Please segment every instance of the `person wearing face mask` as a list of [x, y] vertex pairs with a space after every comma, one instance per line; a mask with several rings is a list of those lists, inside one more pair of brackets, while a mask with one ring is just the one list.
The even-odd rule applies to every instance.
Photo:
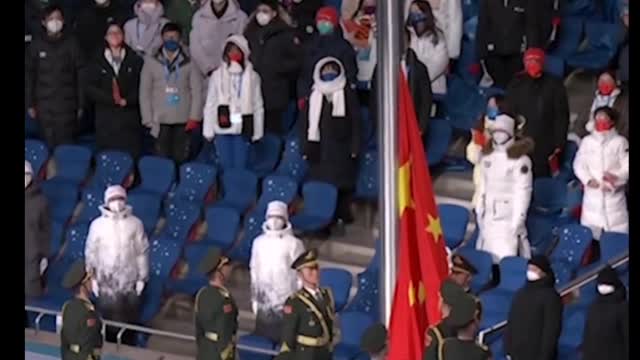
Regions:
[[302, 155], [309, 163], [309, 179], [326, 182], [335, 186], [338, 190], [337, 206], [334, 219], [339, 233], [343, 230], [342, 225], [351, 223], [353, 219], [351, 212], [351, 195], [355, 186], [356, 172], [357, 167], [356, 160], [360, 150], [360, 108], [355, 90], [349, 87], [343, 65], [338, 58], [327, 57], [322, 59], [316, 64], [314, 72], [314, 86], [307, 105], [301, 112], [300, 119], [300, 137], [302, 141]]
[[567, 91], [561, 79], [556, 78], [551, 75], [543, 73], [545, 52], [538, 48], [531, 48], [526, 51], [524, 57], [525, 71], [514, 78], [506, 90], [506, 99], [512, 111], [525, 117], [526, 121], [523, 130], [523, 134], [532, 138], [536, 145], [532, 155], [534, 177], [549, 177], [555, 175], [559, 170], [560, 155], [566, 144], [570, 116]]
[[293, 235], [292, 227], [288, 219], [288, 209], [286, 204], [280, 201], [272, 201], [268, 205], [265, 216], [265, 221], [262, 227], [264, 233], [256, 238], [253, 243], [250, 262], [251, 280], [251, 290], [252, 308], [256, 316], [256, 323], [255, 334], [271, 339], [275, 343], [279, 342], [279, 338], [282, 325], [282, 315], [283, 305], [288, 296], [300, 289], [300, 284], [295, 270], [291, 269], [290, 264], [304, 252], [304, 246], [301, 240]]
[[125, 43], [142, 57], [155, 53], [162, 45], [161, 28], [170, 21], [164, 17], [164, 8], [162, 4], [159, 0], [138, 0], [134, 6], [135, 17], [127, 21], [124, 26], [125, 35]]
[[[374, 69], [377, 63], [377, 37], [376, 6], [377, 0], [362, 0], [358, 9], [352, 16], [343, 19], [345, 33], [345, 37], [352, 45], [356, 52], [356, 58], [358, 70], [357, 74], [358, 86], [361, 89], [366, 90], [370, 89]], [[367, 95], [362, 94], [366, 96], [360, 98], [364, 101]]]
[[198, 291], [195, 300], [195, 329], [197, 348], [196, 360], [208, 360], [212, 359], [227, 360], [236, 360], [236, 342], [238, 327], [238, 308], [232, 295], [225, 286], [231, 275], [232, 269], [230, 260], [224, 256], [219, 248], [212, 247], [206, 253], [199, 265], [199, 270], [208, 277], [209, 281], [207, 285]]
[[311, 38], [315, 31], [315, 17], [317, 12], [324, 4], [322, 0], [279, 0], [280, 3], [290, 18], [293, 27], [295, 28], [297, 37], [300, 39], [301, 43], [304, 43]]
[[276, 0], [261, 0], [244, 33], [249, 43], [251, 51], [250, 60], [261, 79], [261, 87], [265, 109], [265, 132], [272, 133], [280, 136], [285, 134], [289, 129], [283, 129], [283, 116], [291, 100], [295, 98], [295, 90], [293, 86], [293, 80], [297, 77], [301, 64], [300, 60], [302, 50], [300, 41], [294, 30], [279, 13], [284, 12]]
[[360, 344], [360, 349], [364, 352], [368, 354], [371, 360], [385, 360], [388, 352], [387, 343], [387, 329], [382, 323], [377, 323], [367, 328], [362, 336]]
[[262, 138], [264, 130], [264, 107], [261, 89], [261, 78], [255, 70], [249, 58], [250, 54], [248, 42], [243, 35], [232, 35], [224, 42], [223, 65], [213, 72], [209, 80], [207, 96], [204, 112], [203, 137], [210, 142], [215, 138], [215, 146], [219, 160], [223, 169], [234, 168], [245, 168], [247, 164], [249, 144]]
[[626, 195], [624, 190], [629, 178], [629, 144], [627, 139], [619, 134], [615, 128], [618, 115], [614, 109], [605, 106], [597, 109], [594, 113], [594, 132], [582, 139], [573, 164], [574, 173], [584, 186], [584, 194], [582, 203], [581, 224], [591, 229], [595, 239], [599, 240], [602, 231], [629, 233], [629, 217], [626, 202]]
[[25, 260], [25, 298], [29, 299], [38, 297], [43, 294], [43, 280], [42, 276], [48, 265], [50, 233], [50, 227], [51, 221], [48, 208], [48, 202], [37, 184], [33, 182], [33, 172], [31, 164], [25, 160]]
[[163, 46], [148, 57], [144, 63], [141, 74], [140, 91], [140, 110], [142, 117], [142, 124], [150, 129], [150, 133], [156, 140], [155, 145], [156, 155], [171, 158], [179, 165], [188, 160], [192, 144], [191, 133], [201, 131], [200, 127], [204, 102], [202, 91], [202, 78], [186, 47], [181, 45], [182, 35], [182, 30], [178, 24], [168, 23], [163, 26], [162, 31]]
[[597, 360], [601, 359], [620, 360], [630, 360], [629, 353], [630, 346], [629, 327], [629, 306], [626, 288], [619, 278], [618, 273], [608, 265], [599, 272], [597, 279], [597, 297], [588, 310], [581, 351], [583, 360]]
[[125, 35], [120, 25], [112, 22], [107, 28], [104, 38], [104, 44], [102, 52], [96, 56], [88, 68], [87, 73], [88, 82], [86, 92], [89, 99], [95, 103], [95, 116], [96, 144], [99, 151], [106, 150], [117, 150], [129, 153], [135, 160], [140, 156], [142, 149], [142, 128], [140, 124], [139, 105], [139, 96], [140, 72], [144, 61], [129, 47], [124, 42]]
[[[456, 0], [428, 0], [433, 19], [429, 18], [429, 22], [434, 22], [433, 28], [438, 28], [441, 32], [441, 37], [445, 44], [445, 50], [448, 59], [456, 60], [460, 55], [463, 33], [463, 22], [462, 1]], [[405, 0], [406, 14], [410, 14], [415, 11], [414, 6], [417, 1], [409, 0]], [[422, 12], [426, 14], [422, 5]]]
[[165, 16], [172, 22], [177, 24], [181, 27], [183, 35], [182, 40], [185, 44], [189, 45], [189, 35], [192, 29], [192, 19], [195, 14], [206, 2], [206, 0], [165, 0]]
[[442, 340], [438, 347], [436, 360], [492, 360], [492, 355], [487, 346], [476, 342], [476, 338], [477, 334], [480, 329], [481, 315], [481, 309], [478, 305], [479, 303], [474, 297], [464, 294], [458, 301], [455, 308], [453, 308], [450, 315], [447, 319], [453, 331], [453, 336]]
[[242, 34], [248, 21], [246, 13], [242, 11], [234, 0], [207, 0], [199, 10], [194, 14], [192, 22], [192, 30], [190, 34], [190, 48], [193, 60], [204, 77], [210, 77], [214, 70], [218, 69], [223, 58], [223, 50], [228, 36], [233, 35]]
[[46, 31], [34, 39], [29, 49], [29, 54], [26, 60], [27, 73], [26, 90], [27, 96], [26, 100], [29, 116], [37, 121], [41, 132], [41, 136], [51, 150], [59, 145], [73, 143], [76, 128], [81, 117], [85, 99], [83, 69], [85, 65], [84, 58], [75, 38], [64, 30], [64, 18], [62, 10], [59, 6], [52, 5], [45, 8], [41, 24]]
[[[483, 167], [483, 185], [476, 206], [476, 214], [479, 231], [476, 247], [491, 254], [496, 265], [503, 257], [520, 255], [526, 258], [531, 257], [525, 222], [531, 198], [532, 186], [531, 160], [527, 154], [531, 152], [534, 142], [529, 138], [521, 138], [516, 136], [516, 121], [514, 116], [504, 113], [497, 116], [492, 122], [490, 133], [491, 138], [484, 147], [482, 152], [481, 163]], [[518, 128], [522, 126], [523, 119], [521, 119]]]
[[613, 108], [618, 112], [619, 116], [616, 126], [618, 133], [628, 138], [628, 126], [629, 122], [628, 117], [628, 94], [624, 89], [620, 88], [613, 72], [605, 71], [600, 74], [598, 79], [597, 88], [592, 105], [588, 113], [583, 113], [582, 117], [586, 122], [585, 128], [588, 133], [594, 132], [594, 114], [595, 110], [601, 107], [606, 106]]
[[[139, 315], [138, 308], [140, 303], [139, 299], [144, 289], [149, 276], [149, 244], [141, 220], [132, 214], [132, 207], [126, 204], [127, 195], [125, 189], [117, 184], [107, 188], [104, 195], [104, 204], [99, 207], [101, 216], [93, 220], [90, 225], [85, 247], [85, 258], [87, 271], [94, 275], [92, 282], [92, 291], [98, 298], [99, 307], [105, 318], [116, 321], [128, 323], [136, 323]], [[126, 331], [122, 340], [127, 344], [134, 344], [133, 333]], [[107, 341], [115, 341], [117, 329], [107, 329]]]
[[304, 44], [302, 68], [297, 81], [298, 110], [305, 108], [310, 96], [314, 82], [314, 70], [318, 62], [325, 57], [333, 57], [339, 60], [344, 68], [348, 86], [355, 89], [357, 71], [356, 56], [355, 52], [351, 44], [344, 38], [340, 24], [337, 10], [329, 6], [324, 6], [317, 11], [316, 18], [316, 26], [317, 32]]
[[411, 34], [409, 46], [413, 49], [419, 59], [428, 69], [431, 82], [431, 87], [434, 94], [444, 95], [447, 91], [447, 83], [446, 76], [449, 60], [445, 38], [443, 33], [440, 29], [436, 27], [436, 21], [431, 6], [427, 0], [417, 0], [412, 3], [406, 21], [406, 27]]
[[562, 327], [563, 304], [560, 296], [555, 288], [555, 276], [548, 259], [541, 255], [536, 255], [529, 260], [526, 274], [527, 280], [526, 284], [514, 295], [508, 315], [508, 322], [505, 328], [504, 337], [504, 351], [513, 360], [556, 360], [558, 341]]
[[88, 59], [94, 59], [102, 49], [103, 40], [109, 26], [114, 23], [123, 24], [127, 19], [127, 10], [122, 5], [122, 3], [116, 0], [92, 0], [93, 3], [83, 8], [76, 20], [73, 27], [84, 56]]
[[280, 353], [291, 353], [292, 358], [310, 360], [333, 360], [332, 353], [334, 342], [338, 336], [334, 332], [333, 327], [336, 315], [334, 298], [330, 288], [320, 287], [320, 272], [318, 260], [318, 253], [316, 249], [312, 249], [303, 253], [291, 264], [291, 268], [297, 271], [303, 284], [302, 288], [289, 296], [284, 305], [283, 310], [284, 315], [280, 349]]

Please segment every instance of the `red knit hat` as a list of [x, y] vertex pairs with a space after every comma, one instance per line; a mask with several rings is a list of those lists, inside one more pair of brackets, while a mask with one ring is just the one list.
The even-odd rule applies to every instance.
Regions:
[[316, 22], [323, 21], [327, 21], [331, 22], [334, 26], [338, 26], [338, 12], [335, 7], [329, 6], [324, 6], [317, 11], [316, 18]]
[[533, 60], [538, 61], [541, 63], [544, 63], [545, 57], [545, 53], [543, 49], [537, 48], [530, 48], [525, 51], [524, 56], [524, 62]]

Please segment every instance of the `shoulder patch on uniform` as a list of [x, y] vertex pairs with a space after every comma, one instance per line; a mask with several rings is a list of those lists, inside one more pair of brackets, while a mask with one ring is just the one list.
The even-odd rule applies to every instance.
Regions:
[[228, 313], [232, 312], [233, 308], [234, 307], [230, 304], [227, 304], [223, 306], [223, 311], [224, 313]]
[[291, 305], [285, 305], [283, 308], [284, 315], [285, 314], [290, 314], [294, 311], [293, 310]]
[[92, 327], [96, 325], [96, 319], [92, 317], [87, 319], [87, 325], [88, 327]]
[[527, 165], [523, 165], [520, 170], [522, 174], [527, 174], [529, 171], [529, 167]]

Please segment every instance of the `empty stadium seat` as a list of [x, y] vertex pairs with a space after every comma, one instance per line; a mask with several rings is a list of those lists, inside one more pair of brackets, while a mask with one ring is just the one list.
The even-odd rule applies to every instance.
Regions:
[[556, 43], [556, 45], [550, 50], [549, 55], [557, 57], [565, 60], [576, 52], [583, 38], [584, 30], [584, 17], [563, 17], [561, 25]]
[[253, 242], [257, 236], [259, 236], [262, 232], [262, 225], [264, 221], [264, 211], [260, 212], [252, 212], [244, 220], [242, 236], [238, 244], [232, 248], [228, 256], [233, 260], [240, 262], [244, 264], [249, 264]]
[[580, 266], [587, 250], [590, 247], [593, 237], [591, 230], [583, 226], [576, 224], [569, 224], [558, 228], [559, 242], [549, 257], [553, 269], [556, 277], [556, 284], [563, 285], [567, 283], [574, 278], [576, 272]]
[[427, 160], [430, 167], [439, 164], [444, 158], [447, 152], [452, 133], [452, 128], [450, 124], [446, 119], [436, 118], [432, 118], [429, 123], [428, 138], [425, 140], [424, 145], [426, 150]]
[[565, 73], [565, 60], [560, 57], [552, 55], [546, 55], [544, 63], [544, 72], [563, 80]]
[[533, 186], [532, 198], [530, 206], [532, 210], [542, 214], [560, 214], [566, 208], [567, 204], [566, 195], [567, 197], [567, 184], [561, 180], [554, 178], [549, 178], [543, 177], [535, 179]]
[[80, 223], [87, 224], [89, 223], [100, 215], [100, 211], [99, 207], [103, 204], [103, 199], [104, 195], [102, 189], [85, 189], [82, 194], [82, 209], [75, 223]]
[[144, 156], [138, 162], [138, 169], [141, 180], [140, 185], [135, 188], [131, 193], [148, 193], [163, 199], [165, 195], [169, 192], [176, 179], [176, 172], [175, 163], [171, 160], [165, 158], [153, 156]]
[[133, 171], [133, 160], [129, 154], [118, 151], [103, 151], [97, 155], [95, 159], [96, 163], [96, 168], [93, 176], [87, 187], [100, 190], [103, 190], [111, 185], [126, 185], [125, 183]]
[[223, 174], [221, 179], [223, 192], [223, 198], [216, 203], [216, 207], [226, 207], [231, 208], [240, 214], [244, 213], [256, 200], [257, 196], [257, 177], [250, 171], [242, 169], [228, 169]]
[[142, 324], [146, 324], [154, 318], [161, 308], [163, 298], [164, 288], [174, 267], [178, 260], [182, 246], [175, 242], [168, 239], [158, 238], [150, 241], [149, 258], [149, 264], [150, 268], [149, 275], [149, 280], [142, 295], [142, 303], [139, 316], [139, 320]]
[[248, 168], [256, 174], [260, 178], [264, 177], [274, 170], [280, 157], [282, 142], [276, 135], [267, 134], [257, 142], [252, 144], [249, 151]]
[[290, 219], [294, 229], [306, 231], [317, 231], [322, 229], [331, 223], [336, 209], [337, 199], [337, 189], [331, 184], [321, 182], [311, 181], [303, 185], [302, 193], [304, 204], [302, 210]]
[[373, 325], [374, 321], [368, 314], [357, 312], [344, 312], [340, 314], [340, 335], [341, 333], [340, 343], [335, 348], [333, 354], [333, 358], [339, 360], [349, 360], [360, 354], [360, 343], [362, 336], [369, 326]]
[[[599, 241], [601, 252], [599, 260], [587, 266], [583, 267], [578, 270], [578, 276], [587, 273], [601, 265], [612, 261], [623, 255], [624, 252], [629, 251], [629, 235], [627, 234], [610, 232], [603, 232]], [[627, 265], [623, 265], [617, 270], [623, 273], [628, 270], [628, 264]]]
[[489, 284], [492, 278], [492, 267], [493, 263], [491, 255], [487, 252], [470, 248], [463, 248], [454, 252], [459, 254], [466, 259], [477, 269], [478, 273], [472, 277], [471, 286], [472, 291], [477, 294], [485, 287]]
[[577, 153], [578, 149], [578, 144], [573, 141], [567, 141], [564, 149], [562, 153], [562, 161], [561, 165], [560, 172], [556, 177], [566, 182], [568, 182], [575, 179], [575, 175], [573, 171], [573, 162]]
[[558, 359], [575, 360], [583, 358], [579, 354], [579, 350], [582, 344], [584, 330], [586, 322], [586, 314], [583, 308], [577, 307], [567, 307], [563, 313], [562, 329], [558, 343]]
[[42, 192], [47, 200], [51, 218], [64, 224], [65, 224], [69, 221], [73, 214], [77, 204], [79, 195], [77, 186], [70, 184], [56, 183], [51, 183], [47, 182], [42, 183], [41, 188]]
[[438, 212], [441, 220], [443, 233], [447, 246], [452, 250], [458, 247], [462, 242], [464, 240], [469, 220], [469, 210], [459, 205], [447, 204], [440, 204], [438, 207]]
[[297, 136], [292, 136], [285, 141], [285, 148], [281, 160], [274, 174], [274, 175], [287, 176], [293, 179], [298, 183], [302, 182], [306, 175], [309, 167], [306, 161], [302, 157], [301, 148], [301, 142]]
[[585, 24], [585, 31], [588, 47], [583, 51], [575, 53], [567, 58], [567, 64], [573, 67], [589, 70], [598, 71], [606, 68], [614, 56], [621, 42], [623, 33], [623, 26], [620, 22], [612, 23], [604, 22], [593, 20], [588, 20]]
[[54, 151], [53, 156], [56, 172], [54, 177], [45, 182], [54, 184], [61, 183], [69, 183], [77, 186], [82, 184], [87, 178], [91, 165], [91, 151], [84, 147], [75, 145], [60, 145]]
[[48, 257], [51, 258], [55, 258], [58, 254], [62, 246], [64, 239], [64, 223], [54, 220], [51, 221], [50, 230], [49, 252]]
[[361, 106], [360, 109], [361, 121], [360, 130], [361, 136], [360, 140], [361, 148], [361, 152], [363, 153], [369, 150], [373, 150], [377, 148], [376, 126], [377, 125], [373, 122], [377, 120], [372, 116], [368, 106]]
[[133, 214], [141, 220], [144, 226], [145, 231], [148, 236], [151, 236], [154, 232], [160, 216], [161, 208], [161, 199], [148, 193], [135, 193], [127, 195], [127, 201], [133, 210]]
[[252, 212], [260, 212], [264, 213], [269, 202], [279, 200], [289, 204], [294, 200], [297, 194], [298, 187], [296, 182], [291, 178], [284, 176], [277, 176], [273, 175], [264, 179], [262, 183], [262, 192], [255, 208]]
[[207, 233], [205, 237], [201, 242], [208, 245], [219, 247], [224, 251], [229, 249], [235, 241], [239, 229], [240, 221], [240, 217], [236, 210], [230, 208], [215, 207], [207, 209], [205, 216], [207, 224]]
[[360, 312], [365, 313], [372, 317], [375, 321], [379, 321], [379, 255], [382, 242], [377, 240], [376, 249], [376, 253], [365, 270], [357, 275], [357, 284], [358, 288], [354, 297], [349, 303], [345, 310], [349, 312]]
[[379, 192], [378, 157], [378, 151], [369, 151], [362, 156], [359, 163], [358, 177], [356, 181], [356, 186], [355, 197], [360, 199], [369, 200], [377, 200]]
[[340, 312], [347, 304], [349, 297], [352, 284], [352, 276], [350, 272], [343, 269], [333, 268], [323, 268], [320, 272], [320, 284], [324, 287], [329, 287], [332, 291], [334, 297], [336, 312]]
[[469, 84], [459, 77], [454, 75], [447, 78], [447, 93], [442, 104], [445, 108], [446, 118], [454, 129], [470, 130], [480, 116], [485, 111], [486, 105], [486, 100], [480, 89], [476, 86]]
[[506, 319], [511, 303], [513, 295], [526, 283], [527, 259], [519, 257], [504, 257], [499, 264], [500, 270], [500, 281], [497, 287], [480, 294], [480, 298], [483, 306], [483, 318], [481, 324], [481, 328], [486, 328]]
[[199, 271], [199, 265], [206, 254], [210, 246], [209, 244], [201, 243], [197, 243], [195, 244], [190, 244], [184, 247], [184, 253], [177, 272], [172, 279], [169, 280], [166, 285], [168, 292], [173, 293], [187, 294], [194, 297], [199, 290], [209, 282], [207, 276]]
[[46, 167], [44, 167], [49, 157], [49, 152], [44, 142], [37, 140], [25, 140], [25, 160], [30, 162], [33, 172], [33, 178], [36, 179], [40, 178], [44, 178], [46, 174]]
[[215, 185], [217, 172], [215, 168], [211, 166], [192, 162], [184, 164], [180, 167], [180, 175], [179, 182], [174, 192], [170, 198], [170, 203], [179, 202], [188, 202], [199, 206], [204, 203], [209, 193]]
[[188, 239], [194, 226], [197, 222], [200, 216], [200, 207], [187, 202], [171, 202], [165, 210], [166, 216], [166, 222], [158, 236], [160, 238], [167, 239], [171, 239], [179, 244], [184, 244]]

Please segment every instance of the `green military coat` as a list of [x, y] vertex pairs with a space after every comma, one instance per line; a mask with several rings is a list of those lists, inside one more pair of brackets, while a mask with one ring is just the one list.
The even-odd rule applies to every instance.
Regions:
[[102, 326], [102, 321], [93, 304], [90, 302], [75, 298], [68, 301], [63, 305], [62, 314], [61, 349], [61, 356], [62, 360], [99, 360], [101, 355], [101, 349], [103, 344], [103, 340], [101, 332]]
[[445, 319], [439, 323], [439, 324], [428, 329], [425, 342], [426, 346], [424, 354], [424, 360], [438, 360], [438, 349], [441, 343], [447, 338], [455, 336], [453, 329], [447, 323], [446, 319]]
[[486, 360], [493, 359], [490, 350], [484, 345], [478, 343], [473, 340], [461, 340], [457, 338], [448, 338], [443, 341], [438, 349], [439, 355], [438, 360]]
[[236, 303], [227, 289], [221, 287], [205, 286], [196, 294], [195, 309], [195, 324], [197, 348], [197, 360], [231, 360], [235, 359], [236, 335], [238, 327], [238, 309]]

